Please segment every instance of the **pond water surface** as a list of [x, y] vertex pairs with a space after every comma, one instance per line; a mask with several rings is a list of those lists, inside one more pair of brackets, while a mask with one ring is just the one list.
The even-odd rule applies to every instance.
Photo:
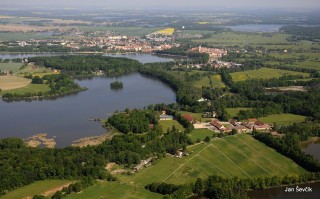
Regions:
[[[99, 135], [106, 133], [106, 131], [99, 122], [89, 121], [89, 119], [98, 118], [107, 118], [113, 112], [117, 110], [121, 111], [127, 108], [142, 108], [150, 104], [161, 103], [174, 103], [176, 99], [174, 91], [168, 86], [159, 80], [136, 73], [127, 75], [116, 78], [96, 77], [91, 79], [81, 80], [76, 80], [80, 85], [89, 89], [76, 94], [49, 100], [27, 102], [23, 101], [8, 103], [0, 100], [0, 138], [11, 137], [15, 137], [26, 138], [39, 133], [47, 133], [49, 137], [56, 136], [57, 147], [62, 147], [70, 145], [73, 141], [83, 137]], [[110, 83], [118, 79], [123, 82], [124, 88], [121, 90], [114, 90], [110, 89]]]

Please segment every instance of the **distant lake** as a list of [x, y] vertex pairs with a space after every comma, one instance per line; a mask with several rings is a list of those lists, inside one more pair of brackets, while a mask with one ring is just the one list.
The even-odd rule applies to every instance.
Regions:
[[[117, 110], [121, 111], [127, 108], [142, 108], [150, 104], [163, 103], [174, 103], [176, 100], [176, 96], [173, 90], [168, 86], [159, 80], [137, 73], [131, 74], [115, 78], [95, 77], [91, 79], [81, 80], [76, 80], [80, 85], [88, 88], [88, 90], [75, 94], [49, 100], [27, 102], [23, 101], [7, 103], [1, 100], [0, 103], [0, 138], [11, 137], [15, 137], [26, 138], [39, 133], [47, 133], [49, 137], [56, 136], [57, 147], [64, 147], [69, 145], [74, 141], [80, 138], [104, 134], [106, 131], [99, 122], [89, 121], [87, 119], [100, 118], [107, 118], [113, 112]], [[120, 90], [114, 90], [110, 89], [110, 83], [116, 80], [123, 81], [124, 88]]]
[[18, 58], [23, 59], [21, 58], [35, 57], [52, 56], [67, 55], [64, 53], [0, 53], [0, 59], [14, 59]]
[[245, 25], [240, 25], [230, 26], [226, 26], [226, 28], [229, 28], [233, 30], [233, 31], [246, 32], [251, 32], [255, 33], [262, 32], [278, 32], [279, 30], [283, 25], [276, 25], [258, 24], [247, 24]]
[[151, 54], [141, 54], [131, 53], [129, 54], [105, 54], [105, 56], [118, 57], [123, 57], [136, 60], [142, 63], [143, 64], [147, 63], [162, 62], [170, 62], [175, 60], [172, 58], [167, 57], [163, 56], [159, 56]]
[[[172, 57], [160, 56], [152, 54], [136, 54], [130, 53], [128, 54], [104, 54], [104, 56], [117, 57], [123, 57], [136, 60], [144, 64], [145, 63], [164, 62], [170, 62], [175, 60]], [[3, 59], [12, 59], [21, 58], [19, 59], [31, 57], [46, 56], [52, 56], [71, 55], [80, 55], [82, 54], [72, 53], [0, 53], [0, 58]]]

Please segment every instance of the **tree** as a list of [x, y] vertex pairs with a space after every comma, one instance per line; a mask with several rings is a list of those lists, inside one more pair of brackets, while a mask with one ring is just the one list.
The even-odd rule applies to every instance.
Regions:
[[80, 182], [76, 182], [73, 187], [73, 191], [76, 192], [80, 192], [82, 189], [82, 184]]
[[238, 133], [236, 129], [234, 127], [231, 132], [232, 135], [236, 135]]
[[55, 199], [62, 199], [63, 197], [63, 195], [61, 191], [58, 191], [50, 198]]
[[201, 178], [197, 178], [196, 182], [195, 183], [194, 189], [194, 193], [198, 194], [202, 194], [201, 193], [204, 189], [204, 183], [202, 179]]
[[33, 199], [45, 199], [45, 196], [41, 195], [35, 195], [34, 194]]
[[205, 136], [207, 137], [203, 140], [206, 142], [210, 142], [210, 140], [211, 140], [209, 136]]
[[32, 82], [30, 83], [37, 84], [43, 84], [43, 79], [38, 76], [36, 76], [32, 78]]

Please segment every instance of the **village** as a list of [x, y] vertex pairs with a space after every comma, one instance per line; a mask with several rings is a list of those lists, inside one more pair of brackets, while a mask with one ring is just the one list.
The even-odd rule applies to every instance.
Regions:
[[[245, 121], [238, 121], [234, 119], [230, 119], [229, 121], [221, 121], [215, 118], [218, 114], [214, 111], [210, 112], [206, 112], [202, 114], [202, 118], [205, 119], [205, 122], [199, 121], [195, 119], [191, 114], [186, 114], [181, 116], [188, 121], [193, 124], [194, 129], [207, 129], [213, 131], [214, 133], [228, 135], [251, 133], [254, 131], [266, 132], [276, 137], [282, 137], [283, 135], [276, 132], [272, 131], [272, 126], [268, 124], [262, 122], [255, 118], [249, 118]], [[133, 169], [134, 172], [137, 172], [144, 168], [151, 166], [152, 162], [154, 159], [152, 156], [147, 159], [142, 161], [137, 165]], [[181, 148], [176, 151], [175, 155], [167, 154], [177, 158], [181, 158], [185, 156], [189, 156], [189, 152]], [[166, 114], [166, 111], [162, 111], [162, 112], [159, 116], [160, 121], [168, 121], [176, 119], [171, 115]]]
[[[262, 122], [255, 118], [249, 118], [245, 121], [238, 121], [234, 119], [232, 119], [228, 121], [219, 121], [221, 120], [215, 118], [217, 114], [214, 110], [213, 112], [206, 112], [202, 114], [202, 118], [206, 119], [205, 123], [197, 120], [192, 117], [194, 116], [187, 114], [181, 116], [193, 124], [194, 128], [195, 129], [206, 129], [211, 130], [217, 133], [223, 133], [228, 134], [232, 132], [235, 133], [250, 133], [254, 131], [268, 131], [272, 130], [272, 126], [268, 124]], [[162, 113], [160, 116], [160, 120], [173, 120], [174, 118], [173, 116]]]

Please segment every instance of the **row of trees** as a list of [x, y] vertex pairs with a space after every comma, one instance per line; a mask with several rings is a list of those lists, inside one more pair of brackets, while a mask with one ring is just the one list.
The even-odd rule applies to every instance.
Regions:
[[301, 151], [297, 137], [298, 136], [290, 135], [292, 134], [287, 134], [284, 138], [280, 139], [274, 137], [268, 134], [256, 133], [254, 136], [256, 139], [277, 150], [280, 153], [288, 157], [307, 170], [313, 172], [320, 172], [320, 165], [318, 161], [314, 159], [311, 155], [308, 155]]
[[296, 176], [282, 176], [284, 177], [276, 176], [270, 177], [248, 178], [245, 179], [236, 177], [230, 178], [225, 178], [218, 176], [209, 176], [208, 179], [202, 180], [204, 179], [199, 178], [193, 183], [182, 185], [177, 186], [177, 185], [162, 183], [153, 183], [148, 185], [147, 184], [145, 188], [153, 192], [164, 194], [166, 199], [182, 199], [193, 194], [200, 198], [204, 197], [206, 198], [223, 199], [227, 198], [238, 199], [244, 199], [248, 198], [247, 193], [248, 190], [259, 190], [264, 189], [270, 187], [274, 187], [284, 185], [289, 185], [297, 183], [302, 183], [316, 180], [320, 180], [320, 173], [309, 173]]

